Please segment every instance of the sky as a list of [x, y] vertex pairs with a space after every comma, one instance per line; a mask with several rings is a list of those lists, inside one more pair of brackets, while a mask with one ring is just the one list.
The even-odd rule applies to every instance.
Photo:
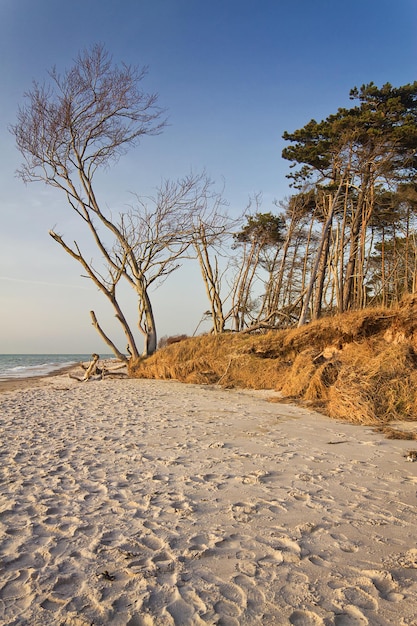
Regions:
[[[22, 161], [9, 128], [16, 120], [17, 110], [34, 79], [42, 83], [53, 66], [62, 71], [70, 67], [80, 51], [101, 42], [116, 61], [149, 68], [142, 88], [159, 94], [159, 104], [166, 109], [169, 123], [160, 136], [147, 137], [98, 180], [97, 195], [113, 212], [123, 211], [131, 202], [132, 194], [150, 195], [162, 181], [205, 170], [226, 199], [230, 215], [240, 215], [254, 194], [262, 193], [264, 212], [275, 210], [273, 203], [289, 197], [289, 163], [282, 159], [283, 133], [301, 128], [313, 118], [319, 121], [343, 107], [353, 106], [348, 94], [352, 88], [366, 83], [404, 85], [417, 80], [417, 0], [401, 0], [193, 0], [69, 0], [0, 0], [0, 353], [105, 353], [109, 351], [91, 325], [89, 311], [94, 309], [102, 326], [123, 350], [125, 344], [106, 300], [81, 274], [81, 268], [47, 233], [54, 228], [69, 241], [82, 239], [85, 231], [59, 192], [40, 183], [24, 184], [15, 174]], [[190, 261], [151, 294], [159, 336], [194, 333], [208, 304], [198, 267]], [[134, 327], [135, 302], [133, 296], [125, 302]]]

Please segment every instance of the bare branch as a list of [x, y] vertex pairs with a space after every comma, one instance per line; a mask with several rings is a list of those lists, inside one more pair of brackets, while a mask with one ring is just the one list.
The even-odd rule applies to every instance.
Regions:
[[120, 352], [116, 346], [111, 340], [104, 332], [100, 326], [95, 315], [94, 311], [90, 311], [90, 315], [92, 319], [92, 323], [95, 328], [98, 332], [102, 338], [116, 356], [121, 360], [126, 363], [128, 360], [126, 356]]

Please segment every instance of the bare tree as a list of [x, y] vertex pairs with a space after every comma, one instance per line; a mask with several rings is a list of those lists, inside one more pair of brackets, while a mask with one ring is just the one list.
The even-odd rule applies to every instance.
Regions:
[[[88, 228], [99, 251], [105, 270], [98, 270], [88, 261], [76, 242], [71, 247], [54, 231], [49, 232], [56, 242], [82, 265], [87, 275], [110, 301], [127, 338], [128, 350], [135, 359], [139, 356], [133, 335], [117, 301], [116, 288], [122, 277], [136, 288], [139, 304], [139, 327], [146, 336], [145, 354], [150, 354], [156, 347], [156, 335], [147, 288], [156, 278], [168, 274], [175, 266], [175, 261], [184, 249], [183, 243], [179, 244], [178, 234], [184, 214], [181, 210], [174, 226], [174, 218], [180, 197], [188, 193], [191, 180], [161, 189], [150, 219], [149, 213], [132, 212], [120, 217], [118, 224], [100, 204], [93, 183], [96, 172], [115, 162], [130, 148], [137, 145], [142, 136], [160, 134], [165, 124], [162, 111], [157, 105], [157, 96], [141, 91], [140, 84], [146, 74], [146, 68], [141, 70], [127, 65], [116, 67], [102, 45], [95, 45], [79, 55], [71, 68], [60, 75], [54, 67], [49, 73], [50, 82], [47, 86], [34, 82], [31, 90], [25, 94], [25, 104], [19, 108], [16, 123], [11, 129], [24, 160], [18, 173], [24, 182], [42, 181], [63, 191], [71, 208]], [[95, 314], [91, 312], [93, 322], [100, 334], [116, 355], [122, 358], [123, 354], [106, 335], [97, 321]], [[162, 249], [170, 253], [161, 261]], [[107, 244], [109, 234], [112, 245]]]
[[[279, 215], [274, 215], [270, 212], [261, 214], [260, 210], [262, 199], [259, 193], [254, 198], [256, 212], [250, 213], [248, 208], [245, 215], [247, 222], [240, 231], [234, 234], [234, 248], [239, 247], [240, 251], [233, 283], [231, 300], [232, 300], [231, 315], [234, 321], [234, 331], [240, 331], [250, 324], [259, 323], [265, 315], [269, 318], [268, 301], [272, 287], [280, 246], [283, 240], [284, 219]], [[257, 282], [259, 287], [265, 290], [263, 295], [256, 298], [255, 292]], [[268, 276], [265, 281], [259, 275], [259, 271]]]
[[193, 219], [192, 246], [199, 264], [201, 273], [210, 305], [209, 315], [212, 321], [212, 333], [218, 334], [224, 331], [226, 319], [223, 308], [224, 302], [222, 295], [222, 279], [228, 264], [222, 270], [222, 261], [226, 254], [224, 247], [227, 241], [231, 240], [234, 221], [223, 211], [225, 203], [221, 194], [214, 190], [212, 181], [203, 174], [196, 188], [197, 192]]
[[[145, 339], [144, 355], [152, 354], [157, 349], [157, 338], [155, 320], [148, 289], [156, 282], [161, 283], [167, 276], [180, 267], [180, 259], [193, 256], [192, 248], [196, 245], [199, 224], [203, 223], [207, 207], [210, 184], [205, 173], [188, 175], [176, 181], [166, 181], [162, 183], [155, 198], [137, 198], [136, 207], [121, 216], [118, 228], [122, 236], [117, 241], [115, 256], [119, 268], [123, 267], [122, 274], [137, 293], [138, 299], [138, 326]], [[216, 202], [221, 201], [219, 196]]]

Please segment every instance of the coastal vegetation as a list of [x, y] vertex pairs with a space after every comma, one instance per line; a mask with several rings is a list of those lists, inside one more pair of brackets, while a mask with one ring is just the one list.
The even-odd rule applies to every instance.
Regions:
[[389, 307], [376, 307], [327, 316], [298, 328], [240, 333], [207, 334], [191, 338], [172, 338], [152, 356], [130, 364], [130, 376], [141, 378], [172, 379], [188, 383], [280, 391], [280, 401], [301, 403], [337, 419], [380, 428], [388, 437], [416, 439], [417, 431], [411, 424], [417, 422], [417, 296], [406, 296], [399, 305]]
[[[49, 234], [81, 267], [94, 286], [108, 299], [128, 346], [123, 350], [103, 329], [93, 310], [90, 320], [110, 350], [138, 374], [144, 366], [141, 359], [153, 355], [157, 348], [157, 332], [150, 290], [165, 280], [188, 258], [198, 263], [209, 303], [200, 320], [210, 324], [209, 336], [194, 340], [194, 350], [199, 354], [199, 341], [225, 354], [219, 358], [220, 371], [205, 363], [204, 349], [200, 371], [208, 371], [207, 378], [227, 377], [236, 367], [230, 348], [246, 351], [255, 341], [276, 343], [281, 335], [267, 332], [286, 329], [292, 338], [297, 327], [308, 338], [315, 328], [329, 331], [342, 319], [365, 320], [383, 310], [381, 319], [389, 319], [406, 296], [417, 292], [417, 183], [417, 82], [399, 87], [369, 84], [351, 90], [352, 108], [340, 108], [319, 123], [314, 119], [298, 130], [284, 133], [283, 158], [289, 162], [292, 195], [264, 209], [261, 194], [254, 196], [238, 215], [230, 215], [225, 198], [205, 172], [188, 174], [174, 181], [164, 181], [151, 199], [136, 195], [134, 206], [123, 212], [112, 211], [99, 197], [95, 176], [136, 145], [145, 136], [159, 135], [167, 124], [156, 94], [147, 94], [141, 87], [147, 70], [115, 65], [103, 46], [97, 44], [79, 55], [72, 68], [61, 74], [54, 67], [49, 73], [49, 84], [34, 83], [18, 113], [16, 124], [11, 129], [24, 160], [18, 175], [26, 182], [41, 181], [65, 193], [68, 205], [91, 236], [98, 257], [93, 258], [75, 241], [71, 244], [55, 230]], [[145, 340], [141, 352], [118, 288], [125, 282], [133, 289], [138, 330]], [[187, 359], [182, 352], [187, 341], [177, 345], [177, 369], [186, 368]], [[300, 358], [285, 352], [280, 355], [304, 371]], [[338, 367], [323, 369], [340, 384], [341, 376]], [[298, 395], [314, 395], [311, 387], [301, 390]], [[225, 372], [224, 358], [231, 360]]]

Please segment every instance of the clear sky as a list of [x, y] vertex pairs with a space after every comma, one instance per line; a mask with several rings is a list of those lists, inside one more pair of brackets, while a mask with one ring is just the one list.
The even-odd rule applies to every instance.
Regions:
[[[95, 43], [103, 43], [116, 61], [150, 67], [143, 86], [148, 91], [159, 93], [159, 103], [168, 111], [169, 125], [161, 136], [147, 138], [101, 178], [98, 196], [115, 211], [122, 210], [131, 200], [131, 193], [148, 194], [165, 178], [175, 178], [204, 169], [223, 191], [232, 213], [241, 213], [254, 193], [263, 192], [263, 210], [271, 211], [273, 200], [288, 197], [288, 163], [281, 158], [283, 132], [301, 128], [311, 119], [322, 120], [342, 106], [350, 106], [349, 89], [366, 83], [403, 85], [417, 80], [417, 0], [233, 0], [118, 0], [0, 0], [0, 353], [81, 352], [108, 352], [90, 323], [89, 310], [94, 309], [107, 332], [113, 336], [113, 318], [105, 300], [81, 275], [81, 269], [47, 234], [52, 227], [70, 241], [81, 238], [82, 227], [72, 215], [63, 196], [39, 182], [25, 186], [14, 174], [22, 161], [7, 127], [15, 121], [17, 108], [34, 79], [42, 82], [53, 65], [62, 70], [70, 66], [79, 51]], [[177, 272], [152, 294], [159, 336], [194, 332], [208, 304], [198, 270], [193, 265]]]

